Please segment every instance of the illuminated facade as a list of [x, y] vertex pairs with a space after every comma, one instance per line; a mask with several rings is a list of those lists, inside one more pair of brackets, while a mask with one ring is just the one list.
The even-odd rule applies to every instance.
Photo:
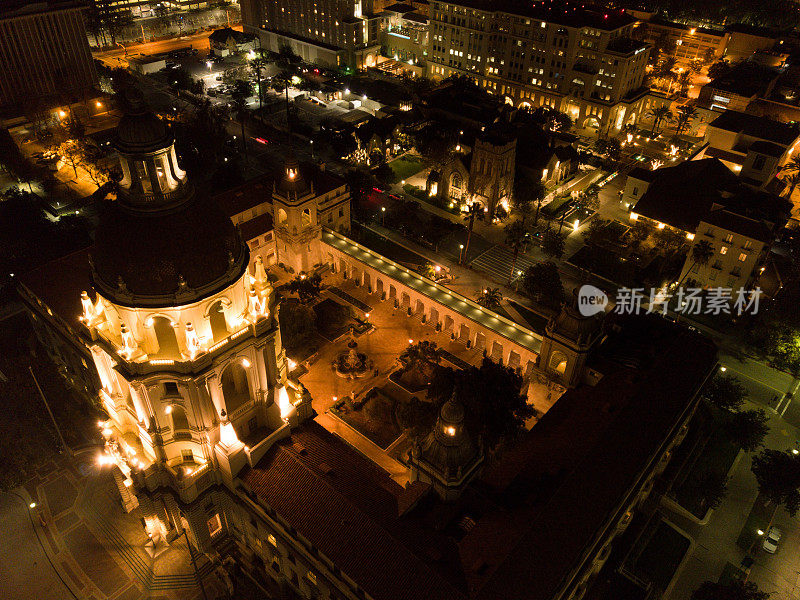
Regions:
[[177, 165], [172, 136], [161, 121], [146, 109], [138, 92], [128, 92], [126, 113], [118, 127], [116, 141], [123, 173], [117, 200], [103, 206], [90, 263], [94, 292], [81, 292], [81, 335], [100, 380], [100, 402], [110, 418], [99, 424], [108, 443], [100, 461], [120, 468], [114, 471], [125, 509], [139, 507], [154, 543], [170, 539], [186, 529], [198, 547], [204, 547], [225, 525], [224, 511], [218, 504], [220, 492], [209, 492], [210, 500], [201, 509], [192, 503], [208, 489], [230, 486], [241, 468], [257, 463], [274, 441], [287, 436], [310, 412], [310, 395], [287, 382], [286, 363], [276, 318], [275, 296], [259, 256], [251, 264], [249, 251], [228, 217], [199, 193]]
[[428, 76], [438, 80], [454, 75], [470, 77], [482, 88], [505, 99], [506, 103], [523, 108], [551, 107], [568, 114], [578, 127], [617, 131], [626, 123], [639, 121], [641, 101], [647, 91], [642, 87], [649, 46], [631, 39], [635, 20], [617, 11], [600, 12], [580, 9], [559, 16], [555, 10], [471, 1], [454, 2], [431, 2], [428, 60]]

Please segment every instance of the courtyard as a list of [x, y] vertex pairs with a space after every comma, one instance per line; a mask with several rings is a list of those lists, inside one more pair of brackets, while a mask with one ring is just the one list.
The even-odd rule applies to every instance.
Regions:
[[[407, 379], [391, 375], [402, 368], [399, 357], [410, 344], [425, 341], [434, 342], [443, 352], [441, 366], [463, 369], [467, 365], [479, 366], [483, 357], [483, 350], [466, 346], [463, 342], [452, 340], [449, 333], [437, 331], [431, 324], [423, 323], [418, 316], [408, 316], [405, 308], [395, 308], [391, 300], [380, 301], [378, 294], [370, 294], [351, 279], [343, 279], [342, 275], [327, 272], [323, 278], [323, 290], [319, 302], [334, 302], [350, 304], [356, 319], [366, 319], [373, 327], [364, 333], [353, 337], [348, 333], [322, 345], [300, 365], [295, 366], [296, 376], [312, 395], [317, 422], [339, 436], [390, 473], [395, 480], [402, 484], [408, 482], [406, 466], [402, 463], [411, 441], [398, 422], [398, 405], [416, 404], [413, 408], [425, 415], [426, 387], [408, 386]], [[363, 377], [349, 378], [338, 375], [333, 365], [339, 355], [347, 351], [350, 340], [355, 339], [358, 352], [365, 354], [370, 367]], [[547, 412], [558, 395], [546, 379], [534, 374], [528, 387], [529, 402], [541, 413]], [[532, 419], [528, 428], [536, 422]]]

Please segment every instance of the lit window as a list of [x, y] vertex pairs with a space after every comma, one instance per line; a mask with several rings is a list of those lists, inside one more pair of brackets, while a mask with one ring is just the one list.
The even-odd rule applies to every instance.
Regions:
[[316, 574], [310, 571], [307, 574], [307, 576], [308, 580], [315, 585], [317, 584], [317, 579]]
[[213, 537], [222, 531], [221, 519], [218, 513], [215, 513], [212, 517], [208, 519], [207, 524], [209, 531], [210, 536]]
[[272, 546], [277, 548], [277, 541], [274, 535], [270, 534], [268, 536], [268, 540], [269, 542]]
[[738, 260], [741, 262], [743, 262], [747, 260], [748, 256], [746, 253], [740, 253]]
[[723, 255], [727, 253], [728, 249], [728, 247], [724, 246], [722, 246], [719, 253]]

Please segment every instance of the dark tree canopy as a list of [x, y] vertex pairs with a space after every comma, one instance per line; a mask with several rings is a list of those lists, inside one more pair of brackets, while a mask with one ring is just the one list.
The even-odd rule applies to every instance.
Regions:
[[314, 274], [310, 276], [304, 274], [300, 274], [289, 282], [286, 289], [290, 292], [297, 294], [301, 302], [306, 303], [320, 296], [322, 286], [320, 274]]
[[757, 480], [760, 492], [772, 502], [779, 505], [783, 505], [790, 515], [794, 516], [800, 506], [800, 493], [798, 489], [800, 485], [800, 455], [774, 450], [765, 450], [759, 455], [754, 458], [751, 468]]
[[523, 381], [521, 376], [512, 368], [496, 363], [489, 358], [484, 358], [479, 368], [473, 366], [465, 370], [458, 371], [448, 368], [436, 369], [427, 394], [436, 404], [442, 404], [452, 396], [454, 391], [458, 400], [465, 406], [468, 431], [481, 435], [489, 448], [495, 448], [503, 439], [515, 436], [521, 431], [526, 420], [535, 415], [535, 409], [527, 403], [527, 398], [521, 390]]
[[707, 383], [703, 390], [702, 395], [703, 399], [711, 405], [722, 410], [733, 412], [738, 410], [742, 405], [747, 396], [747, 392], [735, 376], [721, 373], [718, 373]]
[[755, 583], [735, 580], [725, 583], [706, 581], [692, 594], [691, 600], [768, 600], [770, 594], [760, 590]]
[[762, 410], [748, 410], [735, 413], [731, 416], [726, 424], [727, 433], [731, 440], [742, 449], [748, 452], [753, 452], [763, 445], [764, 439], [769, 430], [767, 414]]
[[558, 270], [557, 266], [552, 261], [545, 261], [531, 266], [526, 269], [523, 278], [523, 289], [532, 297], [544, 305], [557, 310], [561, 305], [564, 299], [564, 290]]

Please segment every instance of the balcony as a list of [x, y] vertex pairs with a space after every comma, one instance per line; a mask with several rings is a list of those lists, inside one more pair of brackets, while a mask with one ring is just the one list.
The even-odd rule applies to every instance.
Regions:
[[289, 437], [291, 430], [289, 423], [285, 423], [274, 431], [266, 427], [260, 427], [249, 434], [242, 440], [245, 445], [245, 452], [247, 456], [248, 462], [251, 467], [255, 466], [274, 443], [279, 440]]

